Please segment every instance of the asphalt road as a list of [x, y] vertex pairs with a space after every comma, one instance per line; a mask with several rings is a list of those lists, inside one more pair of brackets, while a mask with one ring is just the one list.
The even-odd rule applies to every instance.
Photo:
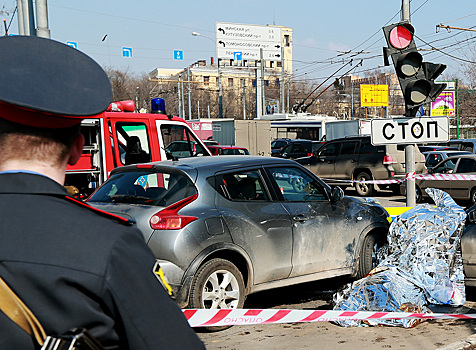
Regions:
[[[233, 349], [237, 350], [246, 349], [331, 349], [335, 350], [346, 349], [403, 349], [407, 350], [440, 349], [450, 350], [459, 349], [473, 349], [467, 341], [476, 341], [476, 320], [428, 320], [412, 328], [394, 327], [342, 327], [330, 322], [234, 326], [225, 330], [216, 332], [207, 332], [197, 329], [197, 333], [209, 349]], [[245, 308], [266, 309], [291, 309], [332, 310], [332, 298], [335, 292], [352, 280], [345, 278], [336, 278], [251, 294], [245, 302]], [[472, 288], [466, 288], [467, 300], [464, 306], [456, 308], [440, 306], [435, 306], [431, 308], [434, 312], [451, 313], [476, 313], [476, 290]], [[383, 206], [406, 206], [406, 199], [402, 196], [393, 196], [390, 191], [381, 191], [375, 196]], [[356, 195], [352, 189], [345, 189], [346, 195]]]

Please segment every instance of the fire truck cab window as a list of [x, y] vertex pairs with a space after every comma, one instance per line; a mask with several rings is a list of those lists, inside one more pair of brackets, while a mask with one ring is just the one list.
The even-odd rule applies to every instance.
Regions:
[[204, 148], [194, 135], [185, 126], [176, 124], [161, 124], [160, 127], [161, 135], [166, 153], [168, 159], [173, 159], [180, 158], [201, 156], [208, 155]]
[[141, 123], [131, 123], [117, 123], [116, 126], [117, 136], [119, 145], [123, 152], [121, 152], [121, 163], [125, 165], [130, 164], [143, 163], [151, 161], [150, 150], [147, 128], [145, 124]]

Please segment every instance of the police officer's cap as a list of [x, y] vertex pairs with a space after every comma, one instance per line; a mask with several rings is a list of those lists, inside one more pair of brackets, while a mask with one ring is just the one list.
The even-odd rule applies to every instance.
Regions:
[[112, 98], [111, 86], [108, 77], [102, 68], [92, 59], [78, 50], [56, 41], [39, 37], [25, 36], [12, 36], [8, 37], [0, 37], [0, 118], [29, 126], [47, 128], [58, 128], [71, 126], [80, 123], [82, 119], [94, 117], [106, 110]]

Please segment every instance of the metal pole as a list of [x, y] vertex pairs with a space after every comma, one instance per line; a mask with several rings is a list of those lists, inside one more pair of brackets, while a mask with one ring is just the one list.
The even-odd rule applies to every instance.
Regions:
[[179, 75], [178, 86], [178, 103], [179, 117], [183, 118], [182, 117], [182, 113], [181, 98], [181, 75]]
[[37, 30], [36, 34], [38, 37], [49, 38], [50, 38], [50, 31], [48, 25], [47, 1], [48, 0], [36, 0], [36, 6], [37, 26]]
[[23, 8], [23, 0], [17, 0], [17, 13], [18, 27], [18, 31], [19, 35], [25, 35], [24, 21]]
[[459, 139], [460, 133], [460, 129], [459, 110], [459, 93], [458, 95], [459, 87], [458, 80], [457, 78], [455, 84], [456, 102], [456, 108], [455, 106], [456, 118], [457, 127], [456, 130], [456, 138]]
[[190, 67], [187, 68], [188, 87], [188, 120], [191, 120], [192, 118], [191, 98], [191, 85], [190, 81], [191, 77]]
[[245, 79], [243, 78], [241, 79], [242, 89], [242, 94], [243, 112], [243, 118], [245, 121], [246, 117], [246, 96], [245, 83]]
[[[263, 104], [262, 93], [262, 79], [261, 74], [262, 72], [261, 67], [257, 67], [255, 74], [256, 74], [256, 118], [260, 119], [263, 113], [263, 107], [262, 102]], [[262, 62], [262, 61], [258, 62], [261, 66]]]
[[289, 93], [290, 83], [289, 78], [288, 76], [287, 83], [287, 100], [286, 113], [289, 113], [289, 109], [290, 99]]
[[[415, 193], [416, 195], [415, 182], [414, 176], [415, 170], [414, 145], [407, 145], [405, 148], [405, 160], [407, 177], [406, 182], [406, 202], [407, 206], [411, 207], [416, 205], [416, 200]], [[403, 21], [410, 21], [410, 0], [402, 0], [402, 7], [401, 16]]]
[[218, 65], [218, 75], [219, 93], [219, 102], [218, 100], [219, 106], [219, 118], [223, 118], [223, 106], [222, 101], [223, 103], [223, 97], [222, 80], [220, 68], [220, 60], [218, 57], [217, 61]]
[[402, 21], [410, 21], [410, 0], [402, 0], [402, 4], [401, 17]]
[[266, 114], [265, 111], [266, 102], [265, 95], [265, 66], [266, 64], [263, 58], [263, 50], [264, 49], [260, 48], [261, 73], [262, 85], [261, 83], [262, 93], [262, 108], [261, 115], [265, 115]]
[[414, 145], [407, 145], [405, 148], [406, 170], [407, 175], [406, 182], [406, 207], [412, 207], [416, 205], [416, 197], [415, 180], [414, 176], [415, 172]]
[[200, 121], [200, 102], [201, 101], [197, 100], [197, 112], [198, 118]]
[[285, 62], [284, 57], [284, 46], [282, 46], [281, 49], [281, 113], [284, 113], [285, 111], [285, 93], [284, 78], [285, 80], [284, 71], [284, 66]]
[[352, 76], [350, 76], [351, 84], [351, 118], [353, 121], [354, 117], [354, 87], [353, 83]]

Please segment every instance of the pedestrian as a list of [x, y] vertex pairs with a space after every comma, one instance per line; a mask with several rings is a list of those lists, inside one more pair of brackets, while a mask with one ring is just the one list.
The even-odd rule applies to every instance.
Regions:
[[[128, 220], [96, 210], [70, 196], [63, 185], [67, 164], [72, 165], [80, 159], [85, 138], [80, 132], [81, 119], [97, 116], [107, 108], [111, 99], [111, 87], [106, 74], [96, 62], [76, 49], [49, 39], [26, 36], [0, 37], [0, 276], [39, 320], [47, 335], [61, 335], [73, 328], [84, 327], [108, 349], [201, 349], [205, 347], [189, 326], [182, 312], [166, 292], [155, 273], [156, 259], [148, 248], [141, 233]], [[0, 350], [37, 349], [33, 339], [4, 314], [0, 312]]]

